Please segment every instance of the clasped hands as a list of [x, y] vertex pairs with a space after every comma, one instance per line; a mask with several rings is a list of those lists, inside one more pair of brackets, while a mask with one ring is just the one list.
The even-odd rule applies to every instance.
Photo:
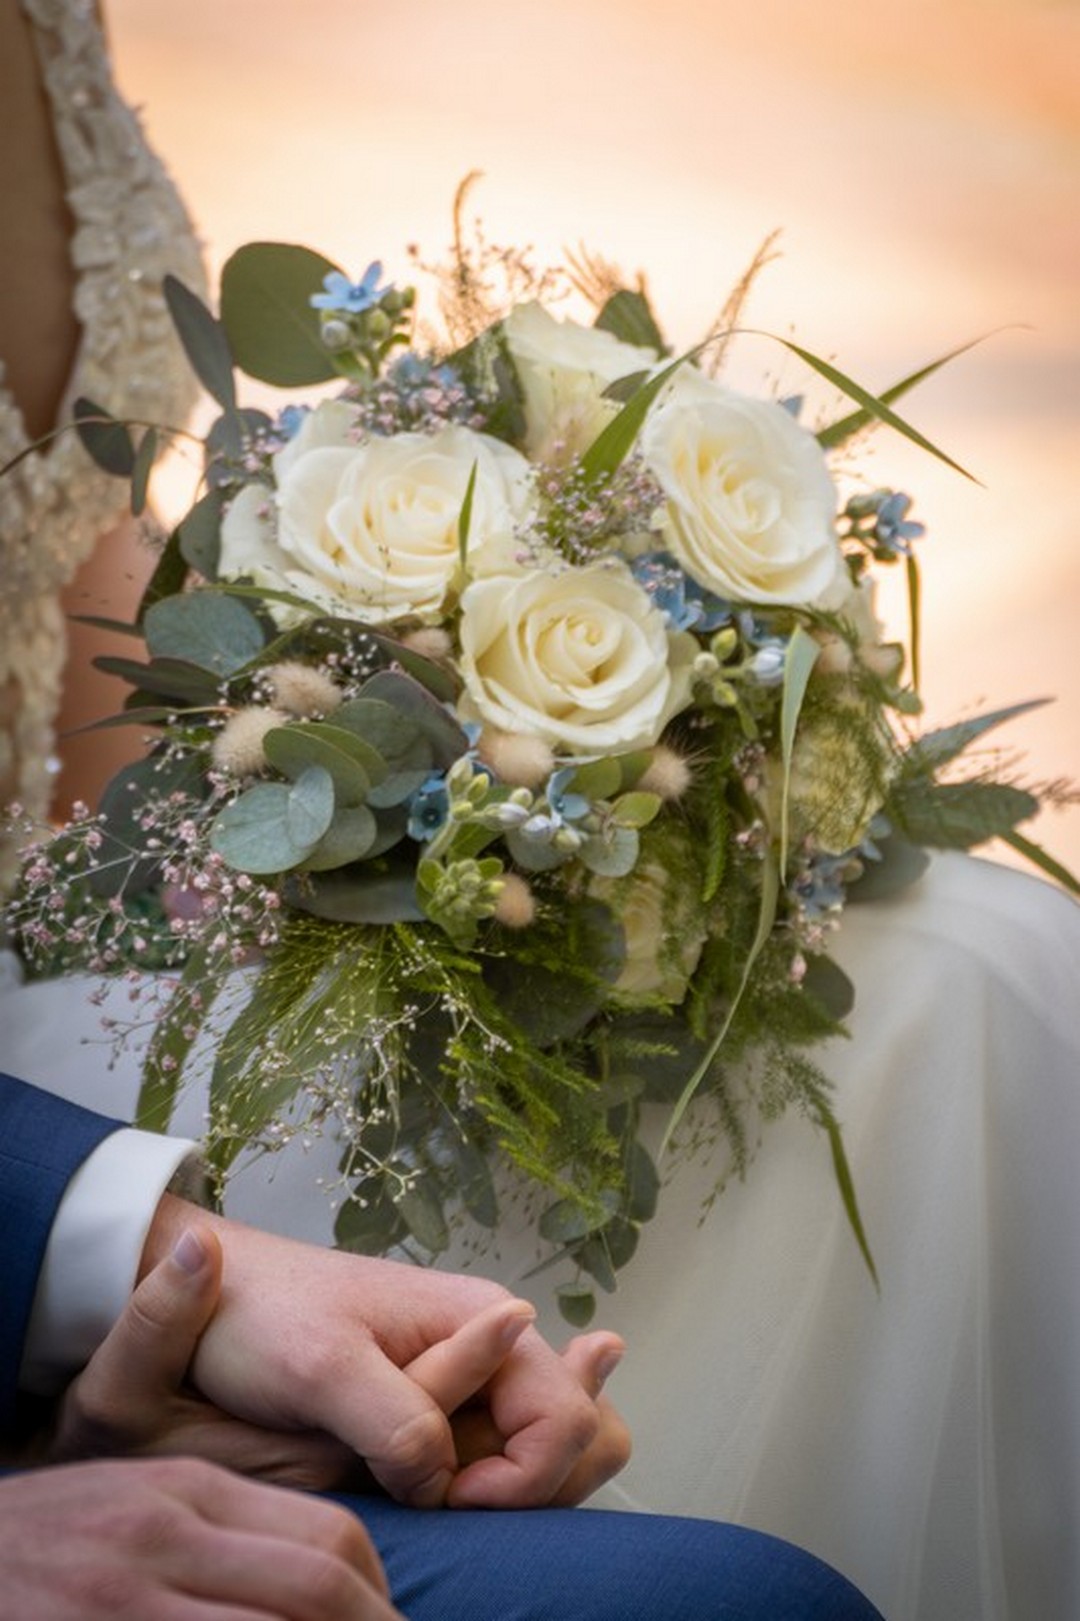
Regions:
[[210, 1215], [166, 1194], [159, 1207], [144, 1250], [142, 1278], [119, 1322], [64, 1398], [48, 1451], [53, 1462], [106, 1454], [197, 1456], [275, 1482], [318, 1488], [356, 1481], [358, 1462], [380, 1488], [412, 1506], [516, 1508], [579, 1503], [622, 1466], [629, 1454], [628, 1433], [601, 1388], [623, 1350], [618, 1336], [602, 1332], [575, 1337], [560, 1355], [535, 1330], [533, 1308], [490, 1281], [336, 1252], [277, 1237]]

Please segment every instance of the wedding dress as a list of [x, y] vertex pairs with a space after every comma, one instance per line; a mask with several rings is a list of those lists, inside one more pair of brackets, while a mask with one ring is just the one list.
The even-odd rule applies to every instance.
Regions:
[[[746, 1180], [729, 1185], [703, 1219], [716, 1170], [706, 1159], [676, 1167], [615, 1296], [601, 1296], [597, 1321], [624, 1334], [630, 1349], [611, 1387], [636, 1439], [631, 1465], [595, 1499], [598, 1505], [702, 1515], [751, 1524], [807, 1547], [845, 1571], [891, 1621], [1077, 1621], [1080, 1606], [1080, 1184], [1075, 1168], [1080, 1137], [1080, 907], [1044, 882], [964, 855], [939, 855], [918, 884], [889, 900], [847, 908], [834, 953], [858, 987], [850, 1039], [823, 1048], [881, 1286], [877, 1293], [840, 1209], [825, 1140], [796, 1116], [768, 1127]], [[137, 1046], [114, 1061], [101, 1018], [131, 1019], [130, 986], [116, 981], [97, 1007], [93, 980], [37, 983], [0, 992], [0, 1038], [5, 1068], [107, 1112], [130, 1112], [138, 1085]], [[229, 1186], [228, 1213], [313, 1240], [329, 1238], [333, 1212], [318, 1179], [335, 1176], [334, 1144], [323, 1138], [247, 1165]], [[566, 1334], [552, 1302], [553, 1273], [528, 1277], [538, 1252], [512, 1210], [479, 1256], [463, 1238], [445, 1264], [475, 1265], [537, 1301], [542, 1329], [557, 1340]], [[204, 1099], [188, 1093], [176, 1129], [198, 1134]]]
[[[182, 424], [195, 397], [193, 380], [161, 298], [161, 277], [169, 271], [199, 290], [205, 276], [192, 226], [178, 194], [113, 82], [104, 38], [91, 0], [21, 0], [46, 91], [74, 229], [70, 249], [77, 282], [74, 311], [81, 327], [81, 342], [58, 421], [64, 423], [77, 396], [86, 396], [125, 419]], [[0, 799], [14, 798], [36, 819], [47, 811], [66, 639], [59, 593], [100, 538], [128, 510], [126, 483], [97, 470], [72, 432], [27, 456], [0, 480]], [[26, 450], [31, 443], [18, 405], [7, 388], [0, 359], [0, 468]], [[14, 852], [0, 843], [0, 895], [13, 870]]]

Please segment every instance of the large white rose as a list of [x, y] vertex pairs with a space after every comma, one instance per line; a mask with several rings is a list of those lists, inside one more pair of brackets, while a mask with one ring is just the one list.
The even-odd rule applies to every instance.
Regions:
[[268, 511], [268, 492], [261, 486], [240, 491], [222, 526], [221, 573], [248, 573], [293, 592], [326, 609], [373, 624], [414, 616], [436, 618], [459, 570], [459, 521], [471, 472], [477, 467], [469, 530], [469, 557], [482, 557], [486, 548], [500, 553], [512, 545], [515, 526], [528, 512], [531, 499], [528, 463], [512, 447], [463, 427], [449, 426], [432, 435], [408, 433], [351, 444], [333, 441], [342, 423], [313, 423], [307, 444], [289, 444], [275, 463], [278, 486], [274, 512]]
[[465, 711], [504, 732], [530, 734], [569, 754], [611, 753], [652, 745], [669, 718], [690, 701], [690, 665], [697, 649], [693, 637], [669, 633], [662, 615], [622, 563], [596, 565], [474, 581], [463, 594], [460, 639]]
[[504, 322], [504, 334], [523, 390], [526, 425], [525, 450], [534, 461], [563, 463], [588, 448], [618, 409], [618, 404], [602, 397], [607, 386], [621, 378], [651, 368], [658, 358], [654, 350], [629, 345], [603, 330], [555, 318], [537, 302], [528, 302], [515, 306]]
[[675, 376], [670, 392], [647, 418], [641, 437], [642, 455], [667, 498], [659, 520], [665, 545], [694, 580], [720, 596], [738, 602], [828, 608], [837, 606], [847, 594], [848, 578], [835, 531], [836, 492], [819, 445], [781, 405], [738, 394], [686, 367]]

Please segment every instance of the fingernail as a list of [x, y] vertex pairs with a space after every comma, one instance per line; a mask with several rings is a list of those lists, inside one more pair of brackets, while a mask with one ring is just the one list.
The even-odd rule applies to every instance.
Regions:
[[501, 1328], [499, 1335], [499, 1344], [508, 1351], [517, 1341], [525, 1330], [536, 1321], [536, 1309], [522, 1301]]
[[443, 1469], [413, 1489], [409, 1494], [409, 1505], [415, 1508], [438, 1508], [443, 1506], [453, 1477], [451, 1471]]
[[596, 1376], [601, 1386], [606, 1383], [608, 1379], [620, 1364], [624, 1354], [623, 1350], [610, 1349], [599, 1358], [596, 1367]]
[[175, 1243], [172, 1253], [173, 1259], [181, 1269], [190, 1275], [195, 1275], [202, 1269], [206, 1260], [206, 1253], [198, 1234], [191, 1229], [185, 1229]]

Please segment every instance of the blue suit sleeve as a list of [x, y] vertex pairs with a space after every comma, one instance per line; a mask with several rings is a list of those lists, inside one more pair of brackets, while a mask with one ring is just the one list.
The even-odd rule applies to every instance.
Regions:
[[0, 1073], [0, 1435], [12, 1424], [19, 1371], [30, 1313], [51, 1227], [68, 1182], [92, 1151], [122, 1123], [98, 1115], [6, 1075]]

